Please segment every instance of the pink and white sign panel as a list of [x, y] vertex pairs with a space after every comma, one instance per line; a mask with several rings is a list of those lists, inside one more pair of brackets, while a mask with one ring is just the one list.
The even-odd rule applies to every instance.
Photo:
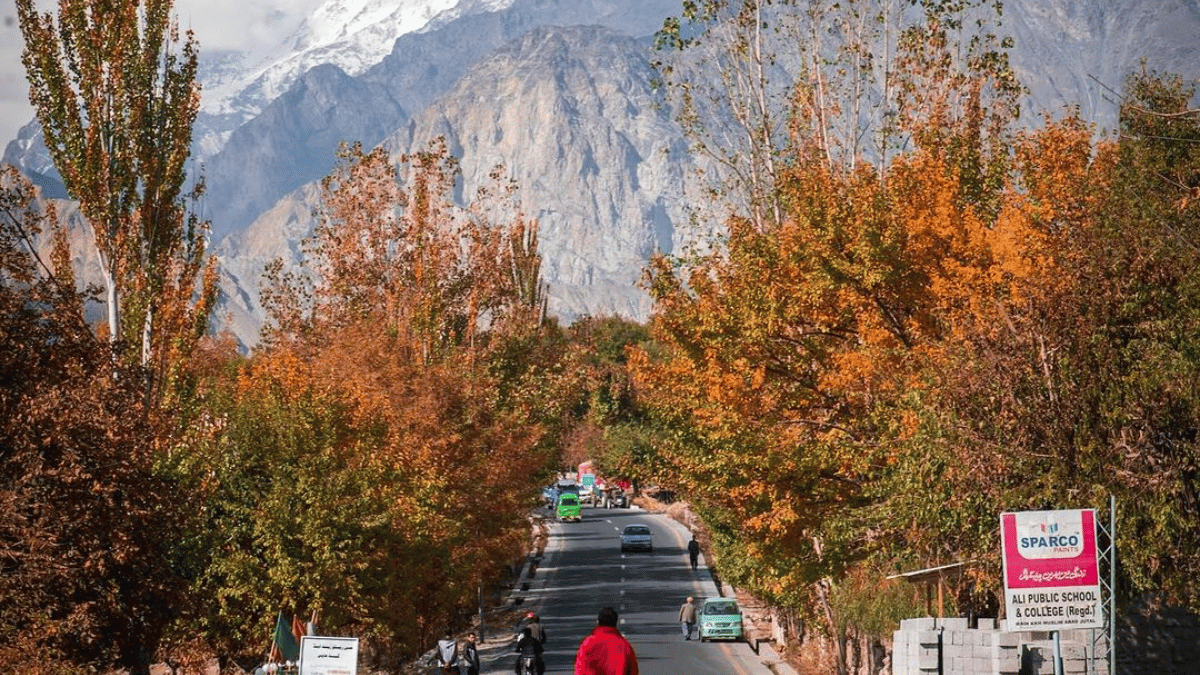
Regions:
[[1103, 625], [1094, 509], [1001, 513], [1001, 527], [1007, 620], [1009, 631], [1097, 628]]

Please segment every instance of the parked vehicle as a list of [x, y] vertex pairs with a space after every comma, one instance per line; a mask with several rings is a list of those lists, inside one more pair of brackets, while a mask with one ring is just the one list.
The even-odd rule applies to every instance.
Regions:
[[560, 521], [575, 521], [577, 522], [581, 520], [581, 507], [579, 499], [577, 495], [570, 493], [564, 493], [559, 495], [557, 504], [556, 515]]
[[699, 628], [699, 637], [702, 642], [714, 639], [742, 640], [744, 636], [743, 629], [743, 615], [735, 599], [721, 597], [704, 599], [700, 609]]
[[621, 551], [624, 552], [632, 550], [645, 550], [649, 552], [653, 551], [652, 535], [649, 526], [641, 523], [634, 523], [626, 525], [621, 534]]
[[571, 480], [560, 480], [554, 486], [559, 494], [571, 493], [579, 497], [581, 489], [577, 483]]

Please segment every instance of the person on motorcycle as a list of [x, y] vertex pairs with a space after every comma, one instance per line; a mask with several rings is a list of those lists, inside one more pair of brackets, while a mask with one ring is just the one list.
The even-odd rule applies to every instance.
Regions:
[[526, 626], [530, 631], [533, 638], [539, 641], [544, 648], [547, 639], [546, 632], [540, 622], [540, 618], [535, 612], [528, 612], [526, 615]]
[[516, 645], [518, 656], [515, 669], [516, 675], [534, 675], [523, 668], [526, 659], [532, 659], [536, 675], [543, 675], [545, 667], [542, 658], [543, 647], [541, 642], [533, 636], [530, 629], [527, 625], [522, 631]]

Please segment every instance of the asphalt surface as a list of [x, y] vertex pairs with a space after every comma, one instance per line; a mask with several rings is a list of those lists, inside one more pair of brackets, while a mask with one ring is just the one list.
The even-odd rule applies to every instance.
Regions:
[[[582, 523], [549, 522], [549, 539], [539, 564], [514, 593], [514, 600], [522, 608], [540, 613], [547, 635], [545, 658], [547, 675], [571, 675], [577, 646], [595, 625], [598, 609], [611, 605], [620, 615], [620, 629], [637, 652], [641, 675], [762, 675], [794, 675], [794, 671], [764, 642], [756, 652], [746, 642], [714, 642], [684, 641], [677, 618], [679, 608], [687, 596], [694, 596], [698, 605], [703, 598], [721, 595], [702, 559], [699, 571], [690, 569], [685, 546], [691, 535], [685, 527], [671, 518], [637, 509], [605, 509], [584, 507]], [[515, 658], [512, 648], [513, 627], [486, 626], [480, 652], [484, 675], [512, 674]], [[620, 552], [619, 530], [631, 522], [645, 523], [652, 529], [654, 552]]]

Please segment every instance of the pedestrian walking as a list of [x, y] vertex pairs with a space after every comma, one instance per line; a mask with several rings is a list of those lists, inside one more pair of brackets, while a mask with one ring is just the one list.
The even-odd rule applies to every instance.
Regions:
[[691, 639], [692, 632], [697, 620], [698, 610], [694, 602], [694, 598], [689, 596], [681, 607], [679, 613], [679, 618], [684, 636], [685, 641]]
[[687, 548], [691, 566], [694, 571], [698, 568], [698, 559], [700, 551], [700, 546], [693, 533], [691, 540], [687, 543]]
[[435, 657], [438, 666], [443, 675], [457, 675], [458, 667], [458, 644], [451, 631], [447, 630], [443, 639], [438, 641], [437, 650]]
[[576, 655], [574, 675], [639, 675], [638, 664], [634, 649], [625, 637], [617, 630], [618, 613], [610, 607], [603, 607], [598, 614], [597, 625], [581, 643]]
[[461, 647], [459, 663], [460, 675], [479, 675], [480, 671], [480, 660], [476, 640], [476, 633], [472, 631], [468, 633], [467, 637]]

